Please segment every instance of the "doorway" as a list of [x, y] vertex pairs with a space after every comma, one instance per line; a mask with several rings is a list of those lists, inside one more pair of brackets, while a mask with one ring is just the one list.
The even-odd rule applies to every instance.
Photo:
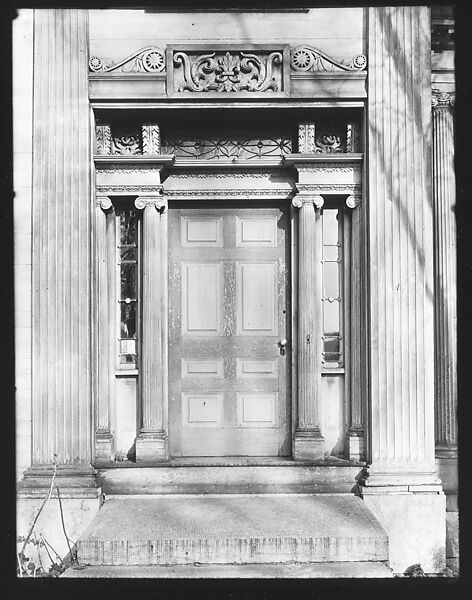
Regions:
[[290, 223], [289, 206], [275, 203], [258, 207], [228, 202], [223, 206], [209, 202], [204, 205], [178, 204], [169, 210], [169, 428], [170, 453], [174, 457], [203, 456], [289, 456], [291, 452], [290, 391]]

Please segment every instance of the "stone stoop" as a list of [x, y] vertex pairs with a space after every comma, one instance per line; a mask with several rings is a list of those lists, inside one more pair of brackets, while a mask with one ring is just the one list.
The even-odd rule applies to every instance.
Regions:
[[300, 563], [388, 563], [388, 539], [385, 531], [361, 499], [351, 494], [266, 494], [179, 494], [109, 497], [77, 544], [79, 564], [99, 566], [218, 565], [257, 565]]

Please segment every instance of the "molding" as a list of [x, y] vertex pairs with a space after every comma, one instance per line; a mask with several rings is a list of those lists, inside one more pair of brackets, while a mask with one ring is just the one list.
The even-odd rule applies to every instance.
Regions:
[[[204, 165], [205, 169], [203, 171], [201, 163], [197, 166], [201, 168], [192, 172], [180, 173], [173, 169], [170, 171], [170, 175], [174, 175], [180, 179], [221, 178], [251, 179], [256, 178], [267, 179], [273, 174], [279, 171], [275, 169], [271, 171], [263, 172], [259, 171], [248, 174], [246, 170], [243, 172], [234, 171], [224, 172], [213, 171], [207, 169], [207, 164]], [[227, 167], [230, 165], [218, 165], [222, 167]]]
[[293, 153], [284, 156], [283, 161], [288, 165], [301, 166], [307, 168], [314, 168], [315, 166], [319, 166], [326, 170], [326, 168], [343, 166], [351, 167], [358, 166], [362, 163], [364, 155], [363, 153], [336, 153], [316, 154], [316, 155], [300, 153]]
[[329, 56], [311, 45], [305, 44], [295, 47], [291, 52], [290, 66], [292, 70], [296, 72], [330, 72], [334, 71], [357, 72], [365, 70], [367, 65], [367, 60], [366, 56], [361, 54], [354, 57], [348, 61], [339, 61]]
[[268, 200], [276, 198], [279, 199], [290, 199], [294, 193], [293, 189], [273, 189], [269, 188], [265, 189], [258, 188], [254, 189], [247, 189], [237, 188], [235, 189], [206, 189], [164, 190], [165, 195], [169, 200], [184, 199], [216, 199], [214, 200], [241, 198]]
[[133, 72], [148, 73], [159, 73], [165, 70], [165, 59], [164, 52], [156, 47], [152, 46], [148, 46], [132, 54], [115, 64], [110, 60], [102, 59], [96, 56], [92, 56], [89, 61], [89, 70], [93, 73], [110, 73], [119, 70], [125, 73]]
[[162, 189], [162, 185], [137, 185], [132, 184], [128, 185], [96, 185], [96, 192], [101, 195], [118, 195], [155, 193], [159, 194]]
[[93, 158], [95, 164], [98, 169], [98, 165], [114, 167], [119, 169], [124, 168], [135, 168], [141, 165], [146, 166], [154, 166], [158, 168], [174, 164], [175, 158], [173, 155], [165, 155], [161, 154], [152, 156], [140, 155], [95, 155]]

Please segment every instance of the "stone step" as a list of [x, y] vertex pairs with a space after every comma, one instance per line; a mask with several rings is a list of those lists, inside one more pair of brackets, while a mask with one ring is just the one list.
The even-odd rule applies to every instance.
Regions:
[[106, 501], [77, 545], [79, 563], [83, 565], [143, 565], [240, 564], [251, 564], [333, 562], [384, 562], [388, 560], [388, 541], [386, 533], [361, 499], [349, 494], [304, 494], [218, 495], [184, 495], [112, 497]]
[[323, 578], [392, 578], [393, 574], [391, 570], [384, 562], [359, 562], [301, 563], [271, 564], [242, 564], [238, 565], [230, 564], [205, 565], [109, 566], [91, 566], [67, 569], [60, 577], [65, 578], [135, 578], [210, 579], [248, 578], [252, 579], [267, 578], [279, 579], [294, 578], [300, 579]]
[[363, 470], [361, 465], [328, 465], [324, 466], [286, 462], [282, 462], [270, 464], [256, 464], [208, 465], [202, 464], [123, 468], [99, 469], [98, 479], [105, 494], [132, 495], [150, 494], [185, 493], [193, 494], [204, 493], [262, 493], [266, 492], [285, 493], [350, 493], [356, 488], [356, 480]]

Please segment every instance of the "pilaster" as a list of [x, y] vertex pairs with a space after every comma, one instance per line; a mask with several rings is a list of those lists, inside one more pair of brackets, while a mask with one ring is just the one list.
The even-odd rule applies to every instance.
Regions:
[[136, 442], [136, 462], [167, 459], [168, 454], [167, 435], [167, 384], [164, 374], [166, 370], [166, 349], [167, 345], [165, 321], [166, 307], [165, 293], [167, 277], [166, 259], [167, 253], [167, 202], [162, 196], [140, 196], [135, 201], [136, 208], [143, 210], [143, 240], [142, 263], [143, 298], [142, 321], [141, 359], [139, 367], [141, 386], [141, 426]]
[[457, 458], [457, 343], [456, 254], [455, 185], [454, 158], [454, 94], [433, 90], [432, 97], [433, 139], [433, 191], [435, 266], [435, 371], [436, 375], [435, 400], [435, 422], [436, 456], [440, 458]]
[[445, 497], [435, 473], [434, 454], [434, 258], [431, 151], [432, 135], [430, 88], [431, 25], [429, 7], [424, 6], [368, 7], [368, 47], [369, 53], [367, 150], [368, 154], [369, 325], [370, 345], [368, 389], [370, 393], [369, 420], [369, 474], [362, 488], [363, 499], [389, 534], [389, 565], [398, 573], [414, 563], [420, 563], [426, 573], [441, 572], [445, 566]]
[[361, 195], [349, 195], [346, 200], [346, 207], [351, 209], [350, 230], [348, 238], [350, 243], [349, 288], [346, 292], [349, 296], [349, 303], [350, 309], [346, 319], [349, 330], [349, 363], [346, 370], [348, 374], [346, 378], [346, 390], [350, 397], [349, 424], [347, 435], [347, 450], [349, 459], [358, 461], [365, 460], [365, 393], [363, 361], [362, 340], [364, 321], [364, 299], [362, 293], [362, 285], [363, 277], [362, 268], [363, 264]]
[[369, 7], [368, 154], [370, 269], [370, 436], [371, 484], [376, 473], [381, 480], [415, 477], [428, 484], [434, 482], [434, 356], [431, 350], [434, 346], [433, 219], [431, 194], [430, 25], [429, 9], [425, 7]]
[[110, 281], [109, 238], [114, 222], [109, 218], [113, 212], [113, 205], [109, 196], [96, 196], [95, 250], [97, 269], [97, 289], [98, 317], [96, 323], [96, 340], [97, 344], [96, 363], [97, 393], [95, 407], [95, 462], [108, 462], [112, 460], [114, 449], [110, 415], [113, 384], [110, 374], [114, 369], [113, 354], [110, 350], [114, 345], [114, 327], [110, 328], [110, 306], [114, 301], [113, 288]]
[[77, 9], [42, 9], [34, 11], [34, 135], [33, 186], [33, 321], [32, 395], [33, 407], [33, 465], [50, 465], [56, 455], [58, 464], [88, 464], [91, 460], [92, 364], [90, 334], [92, 325], [90, 308], [91, 296], [91, 225], [93, 213], [91, 188], [87, 50], [88, 46], [88, 11]]
[[323, 458], [324, 453], [324, 441], [320, 428], [320, 415], [321, 361], [321, 275], [322, 243], [320, 213], [324, 200], [321, 196], [316, 194], [315, 188], [304, 182], [297, 184], [298, 193], [293, 200], [293, 205], [299, 209], [299, 228], [298, 283], [299, 289], [298, 314], [298, 416], [294, 442], [294, 458], [303, 460]]

